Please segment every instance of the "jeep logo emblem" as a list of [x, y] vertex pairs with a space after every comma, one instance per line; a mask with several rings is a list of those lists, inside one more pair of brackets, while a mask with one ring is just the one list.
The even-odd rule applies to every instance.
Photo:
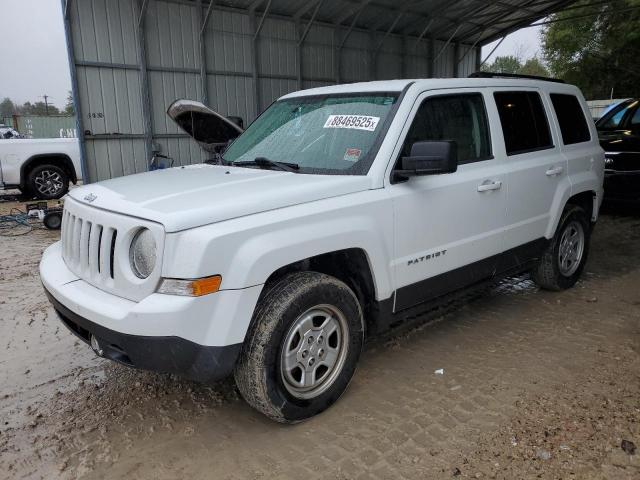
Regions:
[[98, 196], [92, 193], [90, 193], [84, 197], [84, 200], [90, 203], [94, 201], [97, 197]]

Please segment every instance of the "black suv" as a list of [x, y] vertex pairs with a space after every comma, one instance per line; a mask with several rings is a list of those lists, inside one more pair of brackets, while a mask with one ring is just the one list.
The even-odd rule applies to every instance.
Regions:
[[605, 177], [604, 186], [606, 199], [627, 200], [640, 200], [640, 99], [630, 99], [622, 102], [612, 108], [596, 122], [601, 145], [605, 152], [606, 157], [605, 164]]

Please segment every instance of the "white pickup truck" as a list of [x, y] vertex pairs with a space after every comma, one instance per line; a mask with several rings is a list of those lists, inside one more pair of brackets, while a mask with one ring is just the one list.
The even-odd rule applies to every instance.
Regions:
[[77, 139], [71, 138], [39, 139], [19, 139], [0, 139], [0, 189], [8, 189], [15, 188], [19, 189], [26, 195], [48, 200], [60, 198], [67, 193], [70, 182], [77, 183], [81, 178], [81, 167], [79, 143]]
[[603, 194], [604, 154], [583, 96], [576, 87], [552, 81], [496, 78], [385, 81], [331, 86], [291, 93], [273, 103], [244, 133], [229, 121], [192, 102], [178, 102], [168, 113], [207, 148], [236, 138], [215, 163], [173, 168], [91, 184], [72, 190], [65, 202], [61, 241], [45, 250], [39, 267], [44, 288], [64, 324], [102, 356], [134, 367], [175, 373], [206, 383], [233, 373], [242, 396], [257, 409], [279, 422], [296, 422], [319, 413], [335, 402], [349, 385], [367, 336], [421, 315], [435, 304], [472, 286], [525, 271], [543, 288], [558, 290], [572, 287], [582, 273]]

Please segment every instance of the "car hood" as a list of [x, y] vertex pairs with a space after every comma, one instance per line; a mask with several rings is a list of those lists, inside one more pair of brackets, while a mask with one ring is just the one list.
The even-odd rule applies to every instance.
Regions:
[[69, 196], [75, 200], [101, 209], [154, 221], [162, 224], [167, 232], [174, 232], [253, 214], [366, 190], [371, 188], [371, 179], [366, 176], [310, 175], [259, 169], [199, 164], [127, 176], [88, 185], [71, 190]]

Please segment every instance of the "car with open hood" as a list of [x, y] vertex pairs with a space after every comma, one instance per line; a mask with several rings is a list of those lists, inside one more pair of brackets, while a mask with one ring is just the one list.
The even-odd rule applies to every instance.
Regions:
[[232, 374], [242, 395], [252, 406], [278, 422], [298, 422], [321, 412], [337, 401], [352, 379], [366, 338], [410, 320], [466, 289], [525, 271], [543, 288], [561, 290], [573, 286], [580, 276], [587, 257], [591, 230], [597, 219], [603, 191], [604, 154], [580, 90], [568, 84], [534, 79], [492, 78], [399, 80], [329, 86], [296, 92], [280, 97], [247, 128], [195, 101], [181, 100], [170, 106], [168, 114], [212, 156], [206, 163], [165, 169], [89, 184], [71, 191], [65, 202], [60, 240], [44, 252], [39, 268], [45, 291], [63, 323], [100, 356], [134, 367], [178, 374], [207, 383]]

